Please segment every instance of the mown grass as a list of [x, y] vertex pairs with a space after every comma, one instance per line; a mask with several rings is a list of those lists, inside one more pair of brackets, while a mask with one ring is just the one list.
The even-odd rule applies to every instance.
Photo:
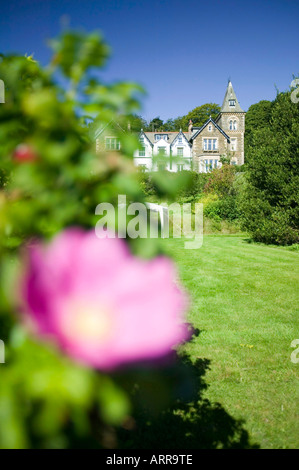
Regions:
[[202, 248], [195, 250], [184, 250], [184, 239], [163, 239], [164, 246], [177, 262], [182, 282], [189, 292], [191, 299], [190, 322], [200, 330], [199, 335], [184, 347], [184, 351], [195, 365], [197, 361], [209, 360], [209, 366], [205, 371], [205, 380], [208, 386], [202, 395], [211, 403], [219, 403], [230, 416], [237, 420], [242, 420], [251, 442], [258, 444], [262, 448], [297, 448], [299, 444], [298, 410], [299, 388], [299, 365], [290, 361], [292, 339], [299, 338], [298, 292], [299, 270], [299, 253], [282, 247], [269, 247], [260, 244], [248, 243], [243, 236], [205, 235]]

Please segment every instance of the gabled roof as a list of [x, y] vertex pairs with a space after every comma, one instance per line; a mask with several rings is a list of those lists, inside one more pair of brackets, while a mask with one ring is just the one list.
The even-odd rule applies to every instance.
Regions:
[[96, 130], [94, 134], [96, 140], [99, 137], [105, 129], [111, 127], [111, 124], [116, 127], [118, 127], [122, 132], [126, 132], [125, 131], [117, 122], [112, 119], [109, 123], [105, 124], [101, 127]]
[[181, 129], [178, 134], [177, 132], [177, 134], [173, 140], [171, 144], [171, 146], [174, 145], [175, 142], [178, 137], [181, 136], [185, 139], [189, 146], [191, 147], [191, 145], [189, 141], [185, 135], [182, 131]]
[[210, 117], [203, 125], [201, 128], [200, 128], [191, 136], [190, 141], [190, 142], [194, 140], [202, 131], [209, 123], [211, 123], [222, 133], [229, 143], [230, 143], [230, 138], [221, 128], [221, 127], [216, 124], [214, 120]]
[[[229, 80], [226, 91], [221, 110], [222, 114], [224, 112], [232, 112], [236, 113], [240, 112], [244, 112], [240, 106], [231, 82], [230, 80]], [[230, 100], [235, 100], [235, 106], [230, 106], [229, 103]]]
[[152, 147], [153, 147], [153, 144], [150, 140], [146, 134], [146, 131], [145, 133], [142, 129], [141, 132], [140, 132], [138, 137], [141, 138], [139, 137], [144, 136]]

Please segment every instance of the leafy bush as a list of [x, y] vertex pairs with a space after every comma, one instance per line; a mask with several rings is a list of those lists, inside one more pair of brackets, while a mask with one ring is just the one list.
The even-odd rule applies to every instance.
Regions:
[[217, 168], [212, 171], [209, 175], [208, 180], [204, 188], [204, 193], [214, 193], [221, 198], [225, 197], [229, 195], [234, 195], [235, 193], [233, 184], [235, 179], [236, 167], [232, 165], [224, 164], [221, 168]]
[[[110, 49], [99, 35], [68, 32], [52, 42], [54, 54], [50, 65], [44, 69], [30, 57], [10, 56], [0, 58], [0, 76], [5, 82], [6, 102], [0, 106], [0, 144], [1, 166], [0, 190], [0, 338], [4, 341], [6, 363], [1, 365], [0, 410], [1, 421], [0, 448], [45, 447], [102, 447], [108, 444], [111, 426], [122, 424], [130, 415], [134, 406], [133, 395], [142, 403], [142, 397], [148, 396], [147, 407], [156, 411], [168, 405], [174, 397], [174, 384], [180, 383], [180, 393], [190, 389], [185, 372], [179, 377], [173, 372], [173, 379], [148, 365], [131, 365], [131, 369], [118, 375], [100, 372], [82, 362], [70, 360], [71, 354], [62, 354], [57, 344], [45, 342], [32, 315], [30, 323], [40, 332], [38, 336], [32, 334], [21, 313], [33, 283], [38, 291], [38, 281], [46, 279], [50, 295], [55, 285], [68, 289], [69, 278], [59, 271], [54, 258], [46, 259], [45, 244], [59, 233], [74, 233], [65, 246], [72, 247], [71, 239], [78, 240], [78, 233], [94, 230], [97, 219], [95, 208], [101, 201], [117, 205], [117, 194], [125, 194], [129, 200], [144, 201], [144, 195], [140, 189], [132, 155], [138, 143], [132, 135], [120, 133], [121, 152], [96, 154], [88, 123], [97, 117], [96, 125], [105, 125], [120, 115], [131, 115], [138, 110], [142, 88], [132, 83], [103, 84], [94, 74], [94, 68], [105, 64]], [[162, 252], [158, 240], [130, 240], [132, 251], [137, 255], [154, 257]], [[160, 176], [157, 185], [161, 194], [168, 196], [180, 190], [182, 179], [176, 178], [174, 186]], [[35, 303], [40, 318], [47, 323], [48, 302], [39, 295], [33, 295], [31, 302]], [[76, 256], [67, 256], [65, 249], [56, 253], [58, 261], [72, 267], [69, 273], [76, 272]], [[24, 260], [24, 251], [31, 254], [31, 272], [27, 274], [28, 288], [20, 284], [20, 279], [28, 267]], [[151, 393], [152, 376], [164, 392], [160, 395]], [[81, 323], [69, 327], [66, 334], [81, 333]], [[35, 269], [40, 265], [44, 258], [44, 274], [39, 278]], [[60, 76], [68, 91], [59, 86], [56, 80]], [[66, 228], [78, 226], [79, 232], [67, 232]], [[75, 301], [71, 310], [77, 312], [78, 306]], [[37, 239], [40, 245], [31, 252], [29, 246], [37, 247]], [[93, 253], [88, 252], [91, 261]]]
[[215, 220], [235, 220], [240, 216], [238, 207], [237, 198], [239, 185], [235, 183], [237, 180], [236, 167], [226, 164], [225, 164], [220, 168], [215, 169], [207, 175], [207, 181], [204, 187], [204, 195], [200, 200], [204, 205], [204, 215]]
[[155, 196], [158, 198], [165, 194], [165, 188], [167, 188], [170, 198], [178, 202], [191, 202], [197, 199], [202, 193], [207, 180], [208, 175], [206, 174], [185, 170], [177, 173], [165, 171], [161, 173], [161, 172], [140, 173], [139, 176], [140, 185], [145, 195], [150, 196]]

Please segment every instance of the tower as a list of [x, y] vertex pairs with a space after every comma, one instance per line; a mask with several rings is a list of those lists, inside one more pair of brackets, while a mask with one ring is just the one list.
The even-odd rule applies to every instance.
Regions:
[[245, 122], [245, 118], [246, 112], [241, 108], [230, 80], [229, 80], [220, 113], [215, 121], [225, 132], [230, 138], [230, 143], [228, 147], [228, 152], [232, 159], [232, 163], [241, 165], [244, 164], [244, 144]]

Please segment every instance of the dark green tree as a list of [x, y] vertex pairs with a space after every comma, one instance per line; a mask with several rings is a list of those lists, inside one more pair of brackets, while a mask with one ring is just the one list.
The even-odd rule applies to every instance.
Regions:
[[151, 120], [148, 125], [146, 130], [150, 132], [153, 131], [165, 130], [163, 128], [163, 120], [161, 120], [159, 116]]
[[243, 222], [243, 227], [250, 232], [254, 240], [267, 243], [282, 244], [299, 243], [299, 195], [298, 191], [299, 183], [299, 105], [292, 102], [290, 91], [278, 94], [271, 107], [271, 114], [268, 118], [268, 124], [260, 128], [252, 129], [251, 143], [248, 148], [247, 183], [241, 202], [241, 206]]
[[170, 132], [172, 132], [176, 130], [176, 128], [174, 120], [172, 118], [168, 119], [168, 120], [164, 122], [163, 126], [163, 130]]
[[245, 152], [247, 162], [250, 157], [250, 148], [253, 144], [253, 137], [256, 130], [266, 128], [270, 126], [271, 112], [272, 112], [273, 102], [267, 100], [263, 100], [259, 102], [250, 106], [246, 114], [245, 140]]

